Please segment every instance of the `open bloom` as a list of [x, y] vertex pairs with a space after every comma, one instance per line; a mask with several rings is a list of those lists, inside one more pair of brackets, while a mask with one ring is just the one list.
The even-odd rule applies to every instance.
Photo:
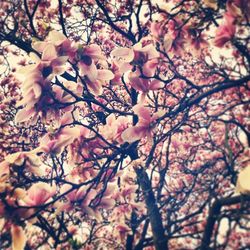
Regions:
[[164, 87], [164, 83], [156, 79], [147, 79], [140, 77], [140, 72], [138, 71], [134, 72], [132, 72], [130, 73], [128, 78], [129, 78], [131, 85], [134, 89], [140, 92], [142, 92], [142, 99], [144, 99], [147, 93], [151, 90], [157, 90]]
[[32, 47], [39, 52], [42, 53], [48, 44], [50, 44], [54, 45], [59, 56], [63, 56], [66, 55], [70, 58], [69, 59], [73, 60], [76, 54], [77, 49], [74, 42], [70, 41], [66, 36], [59, 32], [55, 30], [51, 30], [46, 39], [46, 41], [39, 41], [33, 42]]
[[97, 79], [98, 75], [98, 71], [96, 66], [96, 62], [99, 60], [101, 60], [105, 59], [103, 55], [102, 54], [101, 48], [97, 45], [93, 44], [89, 46], [84, 48], [79, 49], [79, 52], [78, 52], [80, 60], [78, 63], [78, 66], [80, 71], [80, 75], [83, 76], [87, 76], [88, 79], [93, 82], [94, 81]]
[[53, 185], [52, 186], [46, 183], [40, 182], [33, 184], [27, 191], [27, 193], [20, 202], [21, 205], [33, 206], [37, 206], [42, 205], [48, 201], [56, 192], [56, 187], [57, 186]]
[[111, 55], [114, 57], [116, 63], [119, 67], [120, 68], [120, 72], [124, 73], [132, 69], [133, 65], [141, 66], [143, 74], [148, 77], [152, 77], [155, 73], [158, 63], [159, 54], [158, 52], [153, 45], [154, 44], [147, 44], [145, 45], [141, 42], [140, 42], [136, 44], [130, 49], [131, 48], [118, 48], [112, 51]]
[[152, 22], [151, 27], [151, 31], [153, 36], [155, 40], [159, 41], [162, 46], [161, 50], [162, 49], [168, 52], [169, 56], [173, 57], [175, 55], [181, 55], [183, 52], [183, 48], [186, 42], [186, 37], [185, 39], [186, 34], [186, 30], [184, 29], [178, 29], [178, 27], [182, 24], [181, 21], [176, 18], [175, 20], [170, 20], [167, 24], [164, 19], [159, 22]]
[[79, 137], [80, 133], [80, 131], [78, 127], [65, 127], [58, 132], [54, 134], [52, 133], [48, 133], [44, 136], [42, 138], [40, 142], [40, 147], [43, 152], [48, 153], [60, 154], [64, 149], [64, 148], [72, 143], [73, 143], [74, 140]]
[[159, 114], [158, 113], [151, 116], [150, 110], [140, 104], [137, 104], [133, 109], [134, 113], [138, 116], [139, 120], [137, 124], [134, 126], [126, 129], [122, 134], [122, 139], [130, 143], [139, 140], [144, 137], [147, 137], [148, 140], [152, 140], [153, 132], [155, 124], [157, 118], [159, 118]]
[[234, 23], [234, 17], [228, 12], [227, 11], [224, 15], [224, 23], [218, 27], [215, 38], [214, 43], [217, 47], [223, 47], [224, 45], [224, 44], [233, 39], [234, 36], [236, 31], [236, 27]]
[[121, 137], [122, 132], [127, 128], [127, 120], [129, 120], [125, 117], [121, 116], [120, 115], [117, 119], [114, 114], [112, 114], [108, 116], [106, 120], [107, 122], [107, 124], [103, 127], [101, 131], [105, 136], [107, 139], [117, 143], [121, 144], [124, 142], [122, 138]]
[[21, 87], [23, 98], [18, 104], [18, 106], [26, 106], [18, 112], [15, 119], [16, 122], [22, 122], [27, 121], [30, 117], [34, 117], [40, 111], [44, 111], [45, 107], [53, 102], [51, 97], [52, 93], [52, 89], [50, 83], [54, 76], [62, 74], [65, 70], [65, 64], [68, 58], [67, 56], [58, 56], [55, 48], [52, 44], [48, 44], [45, 48], [42, 54], [42, 59], [38, 58], [35, 54], [30, 54], [36, 63], [32, 65], [28, 65], [22, 69], [18, 72], [26, 76], [24, 81]]
[[95, 95], [101, 95], [103, 91], [103, 90], [102, 86], [106, 83], [113, 79], [114, 78], [114, 74], [109, 70], [101, 69], [96, 71], [97, 74], [94, 80], [90, 80], [94, 78], [89, 79], [88, 76], [85, 80], [86, 84], [90, 91], [92, 93]]
[[13, 165], [18, 166], [22, 166], [25, 162], [25, 168], [30, 171], [30, 172], [35, 174], [40, 175], [42, 174], [42, 170], [38, 167], [40, 167], [42, 162], [37, 154], [39, 152], [39, 148], [37, 148], [31, 151], [16, 152], [5, 157], [5, 159], [0, 165], [0, 166], [4, 166], [3, 167], [1, 171], [7, 172], [5, 173], [8, 174], [8, 170], [7, 165], [8, 167]]

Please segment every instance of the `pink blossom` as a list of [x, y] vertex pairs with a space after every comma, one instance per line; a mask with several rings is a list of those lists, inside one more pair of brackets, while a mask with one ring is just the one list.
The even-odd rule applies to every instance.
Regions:
[[95, 63], [99, 60], [101, 60], [105, 59], [103, 55], [102, 54], [101, 48], [97, 45], [93, 44], [85, 48], [79, 49], [79, 52], [78, 52], [80, 60], [78, 63], [78, 66], [80, 71], [80, 75], [83, 76], [88, 76], [86, 77], [90, 80], [89, 81], [93, 82], [97, 79], [98, 75], [98, 71]]
[[224, 23], [218, 27], [215, 38], [214, 43], [217, 47], [223, 47], [224, 45], [224, 44], [233, 39], [234, 36], [236, 31], [236, 27], [234, 23], [234, 17], [228, 12], [227, 11], [224, 15]]
[[21, 205], [36, 206], [42, 205], [48, 201], [56, 192], [56, 187], [57, 186], [53, 185], [52, 186], [46, 183], [39, 182], [35, 184], [34, 184], [28, 189], [27, 194], [20, 202]]
[[24, 249], [26, 244], [27, 238], [24, 231], [22, 227], [14, 224], [12, 225], [11, 226], [11, 231], [10, 229], [12, 241], [12, 250], [22, 250]]
[[151, 90], [157, 90], [164, 87], [164, 83], [156, 79], [145, 79], [141, 77], [140, 76], [140, 72], [138, 71], [134, 72], [132, 72], [130, 73], [128, 78], [129, 78], [131, 85], [135, 90], [142, 92], [143, 98], [144, 100], [145, 95]]
[[133, 108], [134, 113], [138, 116], [139, 120], [139, 122], [134, 126], [126, 129], [122, 134], [122, 139], [127, 142], [131, 143], [144, 137], [148, 137], [148, 140], [152, 140], [153, 133], [154, 127], [156, 120], [159, 116], [159, 114], [154, 114], [152, 117], [150, 110], [140, 104], [135, 105]]
[[50, 44], [54, 45], [59, 56], [63, 56], [66, 55], [71, 59], [69, 60], [73, 60], [76, 54], [77, 49], [74, 43], [74, 42], [71, 41], [65, 36], [61, 33], [55, 30], [51, 30], [49, 34], [46, 39], [46, 41], [37, 41], [32, 44], [32, 47], [40, 53], [44, 51], [45, 47], [49, 44]]
[[88, 78], [85, 79], [86, 84], [90, 91], [92, 93], [95, 95], [101, 95], [103, 91], [103, 90], [102, 86], [106, 83], [113, 79], [114, 78], [114, 74], [109, 70], [101, 69], [96, 71], [96, 75], [94, 80], [91, 80]]
[[30, 117], [34, 117], [39, 111], [43, 110], [46, 105], [52, 102], [51, 96], [44, 95], [43, 92], [47, 93], [52, 91], [51, 89], [50, 82], [54, 76], [62, 74], [65, 70], [65, 63], [69, 57], [66, 56], [58, 57], [55, 47], [51, 43], [44, 48], [41, 60], [34, 54], [31, 54], [31, 56], [36, 63], [22, 68], [19, 72], [20, 73], [26, 76], [26, 77], [21, 87], [23, 98], [17, 105], [20, 106], [26, 106], [16, 114], [15, 122], [23, 122], [27, 121]]
[[115, 63], [119, 66], [121, 74], [122, 73], [124, 73], [132, 69], [133, 65], [141, 66], [142, 70], [142, 71], [145, 76], [152, 77], [155, 73], [158, 63], [159, 54], [158, 52], [153, 45], [154, 44], [146, 44], [146, 45], [141, 41], [133, 46], [130, 50], [130, 48], [118, 48], [112, 51], [111, 55], [115, 58]]
[[102, 128], [102, 132], [108, 140], [111, 140], [120, 144], [121, 144], [124, 142], [121, 136], [121, 135], [123, 132], [127, 127], [127, 118], [120, 116], [117, 119], [114, 114], [112, 114], [108, 116], [106, 120], [107, 124]]
[[44, 136], [42, 138], [40, 141], [40, 147], [43, 152], [48, 153], [59, 154], [63, 151], [65, 147], [72, 143], [73, 143], [74, 140], [79, 137], [80, 133], [80, 131], [78, 127], [65, 127], [62, 129], [57, 133], [53, 135], [53, 134], [48, 133]]

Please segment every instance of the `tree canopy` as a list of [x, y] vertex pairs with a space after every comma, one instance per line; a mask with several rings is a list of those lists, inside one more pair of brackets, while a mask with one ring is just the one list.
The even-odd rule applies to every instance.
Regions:
[[246, 0], [114, 0], [0, 0], [0, 134], [0, 248], [17, 250], [40, 249], [116, 249], [137, 250], [246, 249], [250, 247], [250, 76], [250, 43], [250, 2]]

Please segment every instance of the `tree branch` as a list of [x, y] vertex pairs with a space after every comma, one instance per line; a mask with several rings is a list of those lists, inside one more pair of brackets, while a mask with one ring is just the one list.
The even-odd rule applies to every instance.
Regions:
[[224, 206], [233, 205], [239, 203], [243, 201], [250, 201], [250, 197], [249, 195], [247, 196], [240, 195], [238, 196], [232, 197], [220, 199], [221, 200], [216, 200], [210, 209], [209, 214], [207, 220], [207, 222], [203, 236], [200, 250], [208, 250], [213, 249], [209, 247], [212, 236], [213, 231], [217, 218], [220, 213], [222, 207]]

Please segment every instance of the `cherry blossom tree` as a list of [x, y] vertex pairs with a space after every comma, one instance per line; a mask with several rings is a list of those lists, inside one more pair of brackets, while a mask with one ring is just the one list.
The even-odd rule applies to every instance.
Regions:
[[70, 0], [1, 0], [0, 5], [0, 56], [1, 60], [0, 111], [0, 249], [30, 249], [154, 249], [159, 250], [174, 249], [248, 249], [250, 245], [250, 183], [250, 77], [249, 72], [250, 4], [248, 0]]

